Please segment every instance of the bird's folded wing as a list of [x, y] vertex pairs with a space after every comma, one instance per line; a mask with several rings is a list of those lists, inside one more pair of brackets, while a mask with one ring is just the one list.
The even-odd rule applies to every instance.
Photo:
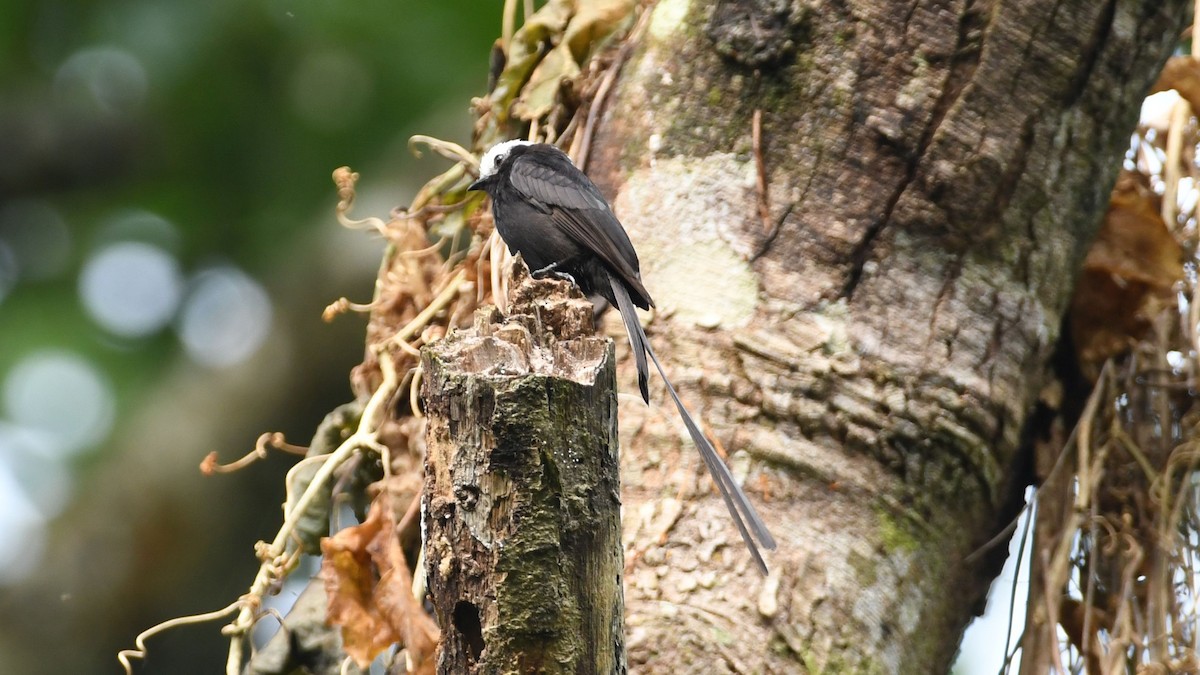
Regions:
[[546, 206], [554, 223], [583, 248], [591, 252], [628, 284], [632, 292], [649, 301], [649, 295], [641, 282], [637, 255], [624, 229], [595, 185], [564, 156], [556, 154], [539, 156], [536, 160], [525, 155], [516, 159], [511, 169], [510, 178], [512, 185], [528, 199]]

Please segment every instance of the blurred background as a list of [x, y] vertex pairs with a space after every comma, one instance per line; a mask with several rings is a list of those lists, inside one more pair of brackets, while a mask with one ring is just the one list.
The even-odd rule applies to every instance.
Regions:
[[[295, 460], [277, 455], [233, 475], [202, 477], [197, 466], [210, 451], [227, 463], [247, 453], [262, 432], [279, 431], [303, 446], [325, 413], [351, 398], [347, 373], [362, 357], [364, 318], [347, 314], [326, 325], [320, 313], [339, 297], [368, 302], [384, 244], [376, 235], [342, 229], [334, 219], [333, 169], [346, 164], [363, 174], [355, 216], [384, 215], [445, 166], [444, 159], [413, 159], [406, 140], [418, 132], [467, 143], [470, 97], [484, 94], [491, 43], [499, 31], [502, 2], [473, 0], [422, 2], [278, 0], [109, 0], [0, 2], [0, 673], [115, 673], [117, 650], [132, 648], [137, 633], [171, 617], [219, 609], [245, 592], [258, 565], [252, 547], [279, 527], [283, 474]], [[955, 673], [995, 673], [1003, 659], [1006, 634], [1020, 629], [1025, 585], [1012, 556], [985, 615], [969, 630]], [[217, 624], [203, 624], [152, 637], [149, 656], [136, 673], [220, 673], [227, 647]], [[1009, 594], [1015, 594], [1017, 615], [1009, 622]]]
[[[231, 476], [201, 477], [197, 466], [209, 451], [228, 462], [251, 450], [260, 432], [279, 431], [304, 446], [324, 413], [350, 398], [348, 371], [362, 356], [364, 320], [350, 314], [322, 323], [321, 310], [340, 296], [367, 303], [384, 244], [377, 236], [342, 229], [334, 219], [333, 169], [346, 164], [363, 174], [357, 216], [384, 215], [445, 165], [442, 159], [414, 159], [405, 145], [414, 132], [468, 142], [470, 97], [484, 93], [490, 44], [498, 33], [502, 3], [461, 0], [416, 3], [285, 0], [182, 2], [141, 0], [16, 2], [0, 3], [0, 673], [119, 673], [116, 650], [132, 647], [136, 633], [172, 616], [219, 609], [245, 591], [257, 567], [252, 544], [277, 530], [288, 458], [274, 457]], [[150, 657], [137, 672], [209, 673], [221, 670], [227, 644], [212, 623], [152, 638]]]

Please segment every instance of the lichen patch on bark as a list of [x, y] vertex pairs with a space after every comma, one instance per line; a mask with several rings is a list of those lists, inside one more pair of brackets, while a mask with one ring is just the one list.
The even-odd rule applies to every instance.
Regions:
[[650, 34], [656, 39], [665, 40], [674, 32], [680, 29], [691, 7], [691, 0], [663, 0], [655, 4], [649, 27]]
[[757, 278], [747, 260], [755, 243], [744, 236], [748, 218], [754, 218], [754, 164], [729, 153], [715, 153], [703, 158], [664, 158], [632, 172], [614, 201], [614, 208], [630, 232], [643, 259], [642, 273], [658, 306], [674, 313], [679, 320], [707, 327], [738, 328], [748, 323], [754, 315], [758, 293]]

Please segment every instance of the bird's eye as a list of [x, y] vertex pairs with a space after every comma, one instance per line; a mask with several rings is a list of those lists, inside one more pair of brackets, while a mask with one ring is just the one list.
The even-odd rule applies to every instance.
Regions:
[[496, 157], [496, 159], [495, 164], [498, 165], [502, 164], [506, 157], [506, 154], [501, 154]]

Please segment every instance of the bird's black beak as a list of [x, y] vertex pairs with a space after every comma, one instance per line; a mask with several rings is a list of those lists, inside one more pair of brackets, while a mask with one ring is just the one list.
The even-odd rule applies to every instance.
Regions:
[[489, 182], [488, 179], [480, 178], [469, 185], [467, 189], [469, 191], [480, 191], [485, 190], [487, 183]]

